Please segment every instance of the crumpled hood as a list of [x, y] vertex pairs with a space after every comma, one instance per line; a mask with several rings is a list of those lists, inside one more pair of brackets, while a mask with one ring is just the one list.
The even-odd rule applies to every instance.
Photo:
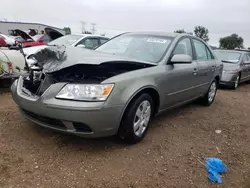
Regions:
[[58, 46], [50, 46], [45, 48], [38, 51], [38, 52], [34, 54], [34, 56], [37, 61], [38, 66], [43, 66], [45, 72], [53, 72], [75, 65], [80, 64], [99, 65], [103, 63], [122, 63], [141, 64], [154, 66], [158, 64], [144, 61], [142, 61], [128, 58], [110, 54], [100, 52], [92, 50], [85, 49], [72, 47]]

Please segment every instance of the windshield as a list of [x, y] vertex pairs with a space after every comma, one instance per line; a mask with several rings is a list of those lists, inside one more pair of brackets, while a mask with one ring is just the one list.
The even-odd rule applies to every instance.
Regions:
[[241, 55], [241, 53], [236, 52], [220, 51], [215, 51], [215, 54], [223, 61], [227, 61], [229, 63], [233, 63], [237, 64], [239, 62]]
[[143, 61], [153, 62], [154, 63], [159, 62], [168, 48], [170, 44], [173, 39], [173, 37], [168, 37], [151, 35], [131, 34], [125, 34], [117, 37], [105, 43], [96, 49], [98, 51], [126, 57]]
[[77, 41], [83, 37], [82, 35], [66, 35], [64, 36], [63, 36], [48, 43], [48, 45], [60, 45], [69, 46], [73, 44], [73, 43]]

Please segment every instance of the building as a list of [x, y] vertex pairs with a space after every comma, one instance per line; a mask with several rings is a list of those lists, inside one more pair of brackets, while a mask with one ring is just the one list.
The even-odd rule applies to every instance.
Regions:
[[13, 35], [12, 34], [13, 30], [18, 29], [24, 31], [28, 33], [31, 31], [36, 32], [36, 34], [41, 34], [46, 28], [50, 28], [55, 30], [59, 32], [64, 35], [65, 35], [65, 31], [63, 29], [47, 25], [38, 23], [19, 22], [6, 21], [0, 21], [0, 33], [7, 34]]

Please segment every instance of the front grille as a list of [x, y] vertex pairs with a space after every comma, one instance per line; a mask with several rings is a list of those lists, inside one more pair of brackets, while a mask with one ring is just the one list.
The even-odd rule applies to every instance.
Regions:
[[73, 122], [73, 125], [77, 132], [84, 132], [91, 133], [92, 131], [90, 127], [82, 123]]
[[28, 116], [34, 119], [39, 121], [40, 122], [52, 127], [61, 129], [66, 130], [66, 128], [64, 124], [59, 120], [47, 117], [41, 116], [32, 112], [22, 109], [23, 112]]

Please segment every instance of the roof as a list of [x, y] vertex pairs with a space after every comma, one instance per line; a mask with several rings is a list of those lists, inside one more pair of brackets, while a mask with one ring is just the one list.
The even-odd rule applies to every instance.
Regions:
[[187, 34], [172, 33], [170, 32], [156, 31], [144, 31], [140, 32], [127, 32], [125, 33], [134, 34], [149, 35], [154, 35], [168, 37], [176, 37], [178, 35], [189, 35]]
[[87, 34], [77, 33], [73, 33], [69, 35], [77, 35], [85, 37], [91, 36], [89, 37], [97, 37], [110, 38], [108, 37], [99, 35], [91, 34]]
[[223, 51], [232, 52], [236, 52], [240, 53], [249, 52], [250, 54], [250, 50], [238, 49], [231, 50], [223, 49], [216, 49], [213, 51]]
[[0, 23], [6, 23], [21, 24], [25, 24], [38, 25], [52, 28], [60, 30], [64, 30], [61, 28], [56, 27], [43, 24], [39, 23], [29, 22], [22, 22], [8, 21], [0, 21]]

